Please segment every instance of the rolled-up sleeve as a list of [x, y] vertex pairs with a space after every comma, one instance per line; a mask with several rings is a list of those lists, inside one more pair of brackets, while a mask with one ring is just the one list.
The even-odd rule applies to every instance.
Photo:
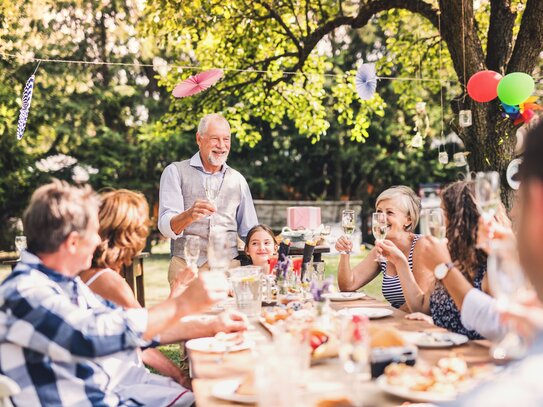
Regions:
[[461, 315], [461, 321], [465, 328], [476, 331], [484, 337], [490, 340], [500, 339], [505, 334], [506, 330], [504, 326], [500, 321], [498, 312], [496, 308], [496, 300], [480, 290], [473, 288], [465, 296], [462, 304]]
[[249, 187], [244, 177], [242, 175], [240, 180], [241, 194], [241, 199], [236, 216], [237, 223], [238, 227], [238, 233], [242, 239], [245, 239], [248, 233], [251, 228], [258, 224], [258, 220], [254, 204]]
[[181, 189], [180, 176], [175, 164], [170, 164], [165, 169], [162, 174], [160, 181], [159, 200], [158, 229], [164, 236], [172, 239], [176, 239], [184, 234], [182, 233], [176, 234], [171, 227], [171, 219], [184, 211], [184, 201]]

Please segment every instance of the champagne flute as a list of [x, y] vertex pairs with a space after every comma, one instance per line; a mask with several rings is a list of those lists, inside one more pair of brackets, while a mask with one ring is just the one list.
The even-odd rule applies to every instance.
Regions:
[[342, 320], [340, 336], [340, 340], [339, 357], [346, 373], [350, 376], [351, 380], [353, 399], [354, 405], [360, 405], [361, 397], [359, 390], [358, 382], [363, 381], [367, 381], [371, 379], [370, 366], [370, 357], [369, 336], [367, 331], [368, 321], [367, 317], [358, 315], [346, 317]]
[[429, 212], [428, 218], [428, 229], [431, 235], [435, 237], [441, 241], [445, 238], [446, 234], [445, 217], [444, 213], [442, 209], [434, 209]]
[[222, 181], [220, 177], [214, 175], [210, 175], [204, 178], [204, 188], [207, 200], [211, 202], [214, 206], [220, 190], [221, 182]]
[[226, 233], [216, 233], [210, 233], [208, 242], [207, 253], [208, 264], [209, 264], [211, 270], [216, 270], [226, 272], [230, 263], [230, 260], [228, 256], [228, 246], [227, 248], [228, 241]]
[[[387, 215], [383, 212], [377, 212], [372, 214], [372, 231], [374, 236], [377, 243], [383, 241], [386, 237], [388, 227], [387, 224]], [[384, 256], [380, 255], [377, 260], [380, 263], [388, 261]]]
[[493, 171], [491, 172], [479, 172], [476, 174], [474, 186], [475, 197], [477, 202], [477, 206], [480, 213], [486, 220], [490, 220], [497, 212], [500, 202], [500, 181], [498, 172]]
[[15, 244], [16, 250], [20, 259], [21, 255], [22, 251], [27, 249], [27, 243], [26, 236], [16, 236], [15, 239]]
[[200, 238], [197, 236], [191, 235], [185, 237], [184, 246], [184, 252], [185, 260], [188, 266], [192, 268], [197, 273], [197, 262], [200, 252]]
[[[518, 253], [513, 243], [501, 241], [491, 241], [491, 250], [488, 256], [487, 267], [490, 288], [496, 300], [498, 310], [505, 310], [511, 307], [528, 289], [528, 283], [519, 264]], [[496, 359], [519, 359], [526, 353], [527, 347], [525, 342], [512, 327], [508, 324], [508, 330], [504, 337], [492, 346], [491, 351], [491, 355]]]
[[[353, 210], [343, 210], [342, 213], [342, 225], [343, 231], [346, 236], [349, 240], [350, 242], [351, 238], [351, 237], [354, 232], [356, 227], [355, 222], [355, 211]], [[343, 251], [342, 250], [341, 254], [346, 254], [349, 252]]]

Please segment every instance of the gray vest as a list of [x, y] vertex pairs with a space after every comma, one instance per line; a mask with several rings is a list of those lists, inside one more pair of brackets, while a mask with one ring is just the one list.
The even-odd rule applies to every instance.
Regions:
[[[171, 254], [179, 257], [184, 258], [184, 236], [195, 235], [200, 237], [200, 254], [197, 263], [199, 267], [207, 261], [207, 244], [211, 227], [222, 230], [229, 235], [230, 249], [230, 260], [238, 256], [237, 244], [237, 222], [236, 217], [238, 208], [241, 202], [241, 185], [242, 175], [237, 171], [228, 167], [225, 172], [220, 191], [215, 202], [217, 210], [213, 216], [201, 219], [190, 224], [183, 232], [183, 236], [171, 242]], [[188, 210], [197, 199], [206, 199], [202, 172], [189, 164], [189, 160], [174, 163], [179, 172], [181, 183], [181, 189], [184, 202], [184, 211]]]

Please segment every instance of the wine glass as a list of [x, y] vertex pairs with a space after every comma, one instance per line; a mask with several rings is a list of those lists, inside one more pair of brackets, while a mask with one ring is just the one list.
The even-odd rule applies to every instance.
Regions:
[[[515, 245], [510, 242], [498, 241], [491, 241], [491, 250], [488, 256], [487, 263], [487, 269], [490, 288], [496, 300], [496, 305], [499, 310], [505, 310], [509, 308], [529, 289], [529, 285], [520, 265]], [[508, 330], [504, 337], [498, 342], [493, 345], [491, 349], [491, 355], [496, 359], [518, 359], [525, 355], [527, 348], [526, 343], [510, 325], [508, 325]]]
[[216, 270], [226, 272], [230, 263], [230, 260], [228, 254], [228, 241], [226, 233], [210, 233], [208, 242], [207, 253], [208, 264], [209, 264], [211, 270]]
[[200, 238], [197, 236], [191, 235], [185, 237], [184, 246], [184, 252], [185, 260], [188, 266], [192, 268], [193, 270], [197, 271], [197, 262], [200, 252]]
[[474, 186], [475, 190], [475, 197], [477, 202], [477, 206], [480, 213], [486, 220], [490, 220], [497, 212], [500, 202], [500, 181], [498, 172], [493, 171], [491, 172], [479, 172], [476, 174]]
[[27, 241], [26, 236], [16, 236], [15, 239], [15, 244], [16, 250], [18, 254], [19, 258], [20, 258], [22, 251], [27, 249]]
[[[355, 222], [355, 211], [353, 210], [343, 210], [342, 213], [342, 222], [341, 222], [343, 230], [344, 233], [349, 240], [351, 240], [351, 237], [354, 232], [356, 227]], [[346, 254], [349, 252], [342, 251], [341, 254]]]
[[204, 178], [204, 188], [207, 200], [216, 206], [216, 200], [220, 190], [222, 180], [220, 176], [211, 175]]
[[[375, 238], [376, 242], [382, 242], [386, 238], [387, 230], [387, 215], [383, 212], [377, 212], [372, 214], [372, 231]], [[384, 256], [380, 255], [377, 260], [379, 263], [388, 261]]]
[[367, 317], [358, 315], [345, 317], [342, 321], [341, 331], [339, 336], [340, 341], [339, 356], [345, 371], [351, 379], [353, 401], [355, 405], [360, 405], [361, 397], [358, 384], [361, 381], [366, 381], [371, 379], [369, 353], [370, 355], [369, 337], [367, 329], [368, 323]]
[[442, 209], [434, 209], [429, 212], [428, 217], [428, 229], [430, 234], [441, 241], [445, 238], [446, 234], [445, 218], [444, 213]]

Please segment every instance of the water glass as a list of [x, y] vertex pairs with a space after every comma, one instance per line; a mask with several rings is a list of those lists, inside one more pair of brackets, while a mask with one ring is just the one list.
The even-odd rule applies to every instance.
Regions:
[[261, 312], [262, 300], [262, 290], [261, 267], [257, 266], [244, 266], [231, 270], [230, 276], [230, 280], [234, 293], [236, 304], [239, 311], [245, 313], [250, 318], [259, 317]]
[[22, 251], [27, 249], [27, 243], [26, 236], [16, 236], [15, 239], [15, 244], [16, 250], [19, 256], [19, 258], [22, 252]]
[[[490, 251], [487, 262], [487, 269], [490, 288], [497, 302], [498, 310], [505, 310], [512, 306], [529, 288], [529, 285], [520, 266], [516, 249], [514, 244], [500, 241], [492, 241]], [[508, 331], [504, 337], [498, 342], [493, 345], [491, 349], [491, 355], [496, 359], [518, 359], [525, 355], [527, 349], [525, 341], [515, 332], [511, 326], [508, 326]]]
[[285, 333], [272, 342], [261, 343], [254, 349], [255, 357], [255, 385], [259, 407], [291, 407], [297, 405], [300, 398], [300, 384], [301, 380], [300, 363], [300, 345], [294, 341], [290, 335]]
[[184, 252], [185, 260], [188, 266], [192, 268], [196, 268], [197, 261], [200, 253], [200, 238], [197, 236], [192, 235], [184, 237]]
[[219, 270], [226, 272], [230, 264], [230, 260], [228, 250], [228, 235], [225, 233], [216, 233], [210, 233], [208, 243], [207, 252], [207, 256], [208, 262], [210, 269]]

